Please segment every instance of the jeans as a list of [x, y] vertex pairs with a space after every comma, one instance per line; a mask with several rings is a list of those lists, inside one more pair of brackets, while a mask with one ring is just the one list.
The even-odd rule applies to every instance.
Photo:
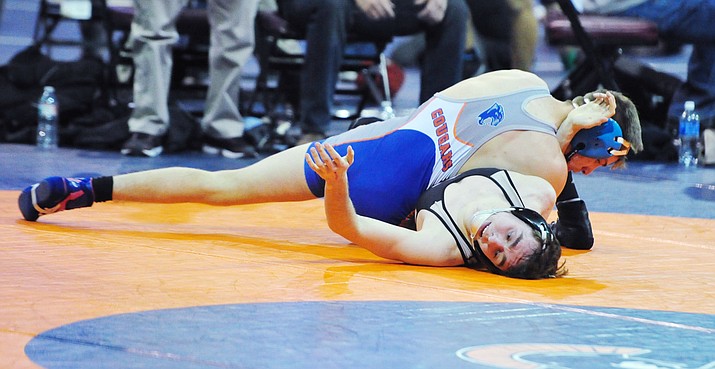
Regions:
[[686, 82], [682, 86], [674, 95], [669, 111], [669, 117], [678, 116], [682, 113], [684, 101], [695, 100], [697, 110], [703, 120], [708, 120], [715, 117], [715, 32], [713, 32], [713, 22], [715, 22], [715, 0], [651, 0], [639, 5], [628, 9], [616, 15], [635, 17], [651, 20], [657, 24], [662, 37], [694, 46], [688, 64], [688, 70]]
[[433, 94], [450, 86], [461, 80], [462, 58], [466, 35], [466, 25], [469, 14], [464, 0], [449, 0], [443, 21], [435, 25], [428, 25], [418, 19], [417, 14], [421, 8], [414, 6], [414, 0], [394, 0], [396, 18], [375, 21], [367, 18], [357, 7], [354, 0], [281, 0], [279, 4], [280, 11], [284, 18], [295, 27], [304, 29], [306, 36], [306, 55], [301, 78], [300, 97], [301, 105], [299, 111], [301, 127], [305, 133], [325, 133], [332, 118], [332, 106], [338, 75], [345, 50], [348, 32], [357, 34], [365, 38], [388, 39], [393, 36], [425, 32], [427, 41], [425, 56], [421, 68], [420, 103], [430, 98]]

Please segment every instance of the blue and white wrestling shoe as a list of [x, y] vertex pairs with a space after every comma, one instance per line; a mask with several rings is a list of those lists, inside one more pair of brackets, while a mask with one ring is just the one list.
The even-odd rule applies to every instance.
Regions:
[[94, 202], [94, 195], [91, 178], [75, 178], [49, 177], [40, 182], [25, 188], [18, 198], [18, 204], [24, 218], [29, 221], [36, 221], [40, 216], [66, 210], [82, 207], [86, 207], [91, 206]]

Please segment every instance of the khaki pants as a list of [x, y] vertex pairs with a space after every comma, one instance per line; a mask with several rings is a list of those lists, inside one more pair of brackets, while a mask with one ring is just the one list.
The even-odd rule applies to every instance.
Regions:
[[[238, 106], [241, 70], [252, 55], [255, 40], [254, 33], [254, 25], [258, 0], [209, 0], [207, 4], [207, 14], [211, 30], [209, 53], [209, 86], [202, 125], [203, 132], [217, 138], [231, 138], [242, 136], [244, 127]], [[131, 30], [131, 48], [136, 69], [133, 88], [135, 108], [129, 122], [130, 131], [162, 136], [168, 129], [170, 123], [169, 119], [168, 102], [172, 63], [171, 47], [178, 41], [179, 35], [175, 26], [175, 21], [181, 11], [187, 4], [189, 0], [134, 0], [135, 13]]]
[[704, 154], [702, 160], [702, 164], [715, 164], [715, 129], [704, 129], [703, 134]]

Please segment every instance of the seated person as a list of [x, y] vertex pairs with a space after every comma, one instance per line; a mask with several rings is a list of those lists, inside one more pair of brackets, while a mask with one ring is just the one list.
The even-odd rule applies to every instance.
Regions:
[[332, 105], [340, 68], [349, 32], [368, 39], [388, 40], [393, 36], [425, 32], [427, 38], [425, 54], [421, 69], [420, 103], [426, 101], [435, 93], [459, 81], [462, 76], [461, 61], [465, 40], [465, 30], [468, 14], [464, 0], [403, 0], [279, 0], [278, 5], [282, 16], [295, 27], [304, 30], [306, 34], [306, 52], [300, 85], [300, 105], [298, 112], [299, 126], [305, 136], [298, 143], [324, 138], [332, 117]]
[[715, 18], [715, 2], [695, 0], [677, 1], [638, 0], [630, 1], [602, 0], [583, 0], [583, 12], [640, 18], [649, 20], [657, 24], [660, 36], [671, 42], [687, 44], [692, 44], [693, 48], [688, 63], [687, 79], [675, 93], [669, 109], [668, 116], [671, 123], [676, 122], [683, 110], [684, 102], [690, 100], [694, 101], [701, 119], [702, 128], [712, 127], [715, 122], [715, 74], [712, 69], [715, 64], [715, 35], [712, 31], [712, 23]]
[[[468, 24], [467, 35], [466, 54], [475, 54], [477, 61], [470, 55], [465, 55], [464, 68], [465, 77], [470, 77], [478, 73], [503, 69], [518, 69], [531, 71], [534, 60], [538, 38], [538, 21], [534, 11], [533, 0], [465, 0], [471, 16]], [[403, 66], [417, 65], [423, 56], [425, 47], [425, 35], [421, 33], [399, 40], [391, 49], [390, 58], [396, 63]]]
[[466, 0], [471, 13], [472, 21], [477, 32], [483, 48], [487, 71], [515, 68], [527, 71], [531, 70], [536, 51], [538, 32], [538, 21], [534, 12], [534, 5], [532, 0]]

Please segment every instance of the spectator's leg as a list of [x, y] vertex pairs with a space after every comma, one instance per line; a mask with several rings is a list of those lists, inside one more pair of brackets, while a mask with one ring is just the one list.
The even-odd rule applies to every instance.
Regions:
[[464, 0], [449, 0], [443, 21], [436, 25], [428, 27], [426, 31], [426, 49], [421, 74], [420, 103], [427, 101], [436, 93], [460, 81], [462, 77], [462, 61], [466, 38], [466, 27], [469, 14]]
[[534, 13], [534, 7], [533, 0], [509, 0], [510, 3], [515, 12], [514, 16], [511, 45], [511, 54], [512, 62], [511, 67], [522, 70], [529, 71], [531, 70], [535, 57], [538, 38], [538, 21]]
[[338, 75], [345, 47], [347, 30], [352, 0], [285, 0], [279, 3], [282, 15], [295, 27], [304, 29], [306, 33], [306, 51], [301, 80], [300, 110], [299, 115], [303, 133], [325, 135], [332, 117], [332, 107]]
[[652, 1], [633, 7], [619, 14], [620, 15], [639, 17], [654, 21], [658, 26], [660, 34], [664, 37], [676, 41], [693, 44], [693, 51], [689, 60], [687, 81], [674, 96], [669, 111], [669, 116], [673, 120], [682, 112], [684, 100], [692, 100], [696, 102], [696, 107], [703, 121], [706, 125], [715, 118], [715, 32], [712, 32], [712, 23], [715, 18], [715, 0]]
[[252, 55], [255, 41], [254, 27], [257, 4], [257, 0], [209, 0], [207, 4], [207, 13], [211, 29], [209, 53], [209, 85], [202, 125], [204, 132], [216, 138], [235, 138], [243, 135], [244, 127], [238, 104], [240, 89], [240, 82], [242, 69]]
[[170, 84], [172, 63], [171, 46], [175, 44], [179, 37], [175, 27], [175, 19], [188, 0], [134, 0], [134, 16], [131, 29], [133, 45], [132, 49], [135, 68], [135, 75], [133, 88], [135, 108], [128, 123], [130, 131], [136, 133], [144, 133], [155, 136], [161, 136], [165, 134], [169, 125], [168, 99]]

